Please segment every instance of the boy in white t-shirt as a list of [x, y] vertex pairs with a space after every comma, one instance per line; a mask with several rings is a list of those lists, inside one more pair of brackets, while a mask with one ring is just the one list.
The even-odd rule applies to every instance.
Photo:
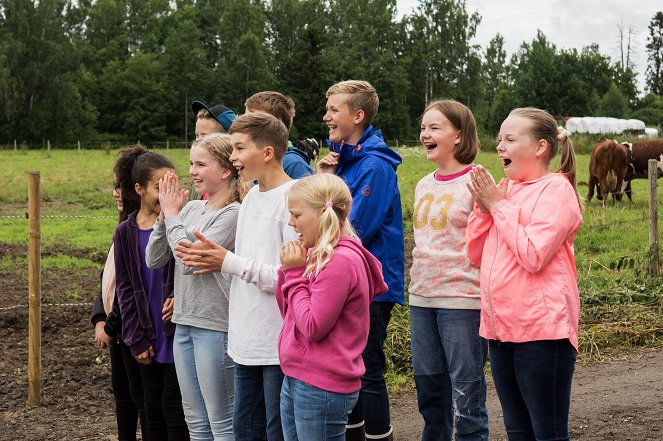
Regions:
[[279, 265], [279, 254], [282, 243], [298, 239], [298, 234], [288, 224], [290, 216], [287, 207], [286, 194], [294, 182], [283, 171], [282, 160], [287, 147], [288, 131], [282, 122], [268, 113], [254, 113], [239, 116], [229, 130], [233, 149], [230, 159], [244, 182], [257, 181], [258, 185], [254, 186], [245, 197], [239, 211], [234, 254], [195, 233], [201, 241], [194, 244], [183, 243], [180, 249], [185, 265], [198, 267], [197, 274], [220, 271], [234, 275], [230, 290], [228, 352], [235, 362], [235, 398], [233, 422], [235, 440], [264, 439], [266, 433], [268, 441], [283, 440], [280, 419], [280, 394], [283, 375], [279, 365], [277, 345], [282, 322], [274, 294]]

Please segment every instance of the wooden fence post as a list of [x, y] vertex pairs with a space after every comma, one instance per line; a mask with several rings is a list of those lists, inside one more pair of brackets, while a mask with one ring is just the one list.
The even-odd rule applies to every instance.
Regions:
[[17, 149], [17, 141], [18, 140], [14, 139], [14, 150], [16, 153]]
[[79, 153], [81, 149], [81, 144], [79, 139], [77, 142], [77, 149]]
[[658, 161], [655, 159], [649, 159], [648, 164], [649, 198], [649, 233], [650, 259], [650, 266], [649, 270], [650, 274], [654, 275], [658, 274], [659, 264], [658, 226], [658, 210], [657, 191]]
[[40, 171], [30, 171], [29, 175], [28, 192], [29, 224], [28, 264], [29, 268], [29, 291], [28, 295], [29, 313], [28, 378], [28, 403], [34, 405], [41, 405], [41, 395], [40, 391], [41, 379], [41, 304], [40, 261]]

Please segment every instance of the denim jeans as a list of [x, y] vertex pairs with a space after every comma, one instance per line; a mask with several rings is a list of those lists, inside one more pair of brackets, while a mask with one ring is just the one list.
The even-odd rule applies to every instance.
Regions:
[[291, 377], [286, 376], [283, 381], [281, 396], [281, 418], [285, 441], [345, 441], [345, 427], [349, 415], [358, 399], [359, 392], [344, 394], [327, 391], [311, 385]]
[[283, 441], [280, 412], [280, 396], [283, 379], [283, 374], [279, 365], [259, 366], [242, 365], [235, 363], [235, 398], [233, 420], [233, 428], [236, 441]]
[[487, 353], [487, 341], [479, 336], [480, 310], [428, 308], [410, 306], [411, 343], [413, 366], [419, 410], [424, 419], [422, 441], [451, 441], [454, 427], [456, 441], [488, 441], [488, 417], [486, 403], [486, 383], [483, 369]]
[[189, 435], [182, 408], [182, 400], [177, 379], [174, 363], [161, 363], [153, 361], [147, 365], [140, 365], [143, 384], [148, 434], [148, 441], [189, 441]]
[[372, 302], [370, 306], [370, 329], [367, 344], [362, 354], [366, 370], [365, 374], [361, 377], [362, 386], [359, 394], [359, 398], [349, 418], [349, 424], [356, 424], [365, 421], [365, 430], [368, 435], [380, 435], [388, 433], [390, 429], [390, 417], [389, 400], [384, 375], [386, 360], [383, 348], [394, 303], [388, 302]]
[[232, 422], [233, 411], [234, 363], [227, 353], [227, 333], [225, 332], [178, 324], [176, 328], [173, 346], [175, 364], [182, 397], [182, 404], [191, 440], [212, 441], [234, 441]]
[[524, 342], [526, 343], [506, 343], [493, 340], [489, 342], [492, 375], [503, 411], [505, 428], [510, 441], [528, 441], [533, 440], [542, 441], [569, 440], [568, 421], [572, 380], [577, 354], [576, 350], [567, 339]]

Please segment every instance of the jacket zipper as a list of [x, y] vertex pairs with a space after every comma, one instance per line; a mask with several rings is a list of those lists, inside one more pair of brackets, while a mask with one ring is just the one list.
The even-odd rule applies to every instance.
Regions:
[[495, 261], [497, 256], [498, 244], [498, 232], [496, 228], [495, 230], [496, 237], [495, 242], [495, 251], [491, 265], [489, 273], [488, 290], [489, 310], [491, 321], [491, 325], [494, 336], [496, 340], [500, 340], [499, 339], [496, 332], [495, 323], [493, 312], [492, 301], [492, 291], [491, 287], [492, 279], [492, 273]]

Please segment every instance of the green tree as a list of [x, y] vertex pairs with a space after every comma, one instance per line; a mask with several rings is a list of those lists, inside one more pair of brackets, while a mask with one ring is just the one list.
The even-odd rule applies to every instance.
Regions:
[[648, 65], [646, 73], [647, 77], [647, 86], [650, 92], [659, 95], [663, 95], [663, 11], [658, 11], [652, 19], [649, 25], [649, 34], [646, 47], [648, 54]]
[[623, 118], [627, 117], [629, 110], [629, 103], [628, 99], [621, 91], [618, 86], [613, 83], [605, 94], [601, 97], [596, 114], [597, 116], [601, 116], [619, 118]]

